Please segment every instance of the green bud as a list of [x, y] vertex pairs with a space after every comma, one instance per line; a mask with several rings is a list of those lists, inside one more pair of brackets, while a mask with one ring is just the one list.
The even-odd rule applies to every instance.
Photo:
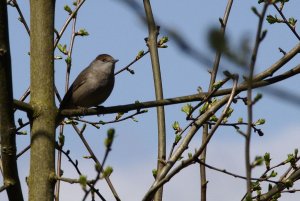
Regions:
[[297, 158], [298, 153], [298, 149], [296, 148], [294, 151], [295, 158]]
[[267, 169], [270, 169], [270, 164], [271, 158], [270, 157], [270, 153], [266, 152], [264, 156], [264, 161]]
[[71, 15], [73, 11], [71, 9], [68, 5], [65, 5], [64, 8], [64, 10], [68, 12], [69, 14], [70, 15]]
[[115, 120], [119, 120], [124, 114], [123, 112], [119, 112], [115, 118]]
[[115, 129], [111, 128], [109, 129], [108, 129], [107, 133], [107, 137], [104, 142], [105, 145], [107, 149], [110, 149], [114, 139], [115, 135]]
[[192, 110], [192, 105], [188, 103], [189, 104], [184, 105], [181, 109], [181, 111], [185, 113], [187, 115], [189, 115]]
[[211, 116], [209, 120], [213, 122], [217, 122], [218, 121], [218, 117], [217, 119], [216, 115], [212, 115], [214, 116]]
[[97, 172], [101, 172], [101, 167], [99, 163], [96, 163], [95, 165], [95, 169]]
[[139, 60], [144, 54], [144, 50], [140, 50], [137, 55], [136, 58], [136, 60]]
[[268, 15], [266, 21], [267, 19], [268, 23], [272, 24], [277, 23], [279, 22], [278, 17], [277, 19], [276, 14], [274, 18], [272, 15]]
[[257, 11], [256, 7], [251, 7], [251, 9], [255, 15], [260, 16], [259, 12]]
[[202, 114], [206, 112], [209, 107], [209, 103], [207, 101], [200, 109], [200, 114]]
[[135, 117], [131, 117], [131, 118], [134, 122], [138, 122], [138, 121]]
[[262, 165], [264, 160], [263, 157], [259, 156], [256, 156], [255, 159], [254, 163], [252, 165], [253, 167]]
[[180, 125], [179, 125], [178, 121], [176, 121], [172, 124], [172, 128], [177, 132], [174, 133], [177, 133], [181, 131]]
[[226, 117], [230, 117], [232, 113], [234, 110], [234, 109], [230, 107], [230, 109], [229, 107], [226, 113]]
[[261, 125], [265, 124], [265, 119], [258, 119], [255, 123], [255, 125]]
[[197, 92], [200, 93], [204, 92], [203, 91], [202, 87], [200, 86], [197, 87]]
[[276, 173], [273, 169], [269, 176], [271, 178], [272, 177], [276, 177], [277, 175], [277, 171]]
[[217, 89], [221, 87], [223, 83], [222, 79], [221, 81], [218, 81], [214, 83], [212, 87], [215, 89]]
[[255, 102], [259, 101], [262, 97], [262, 95], [263, 94], [259, 93], [255, 96], [254, 101]]
[[293, 27], [295, 27], [295, 26], [297, 22], [297, 20], [296, 20], [292, 17], [288, 19], [289, 24]]
[[239, 123], [243, 123], [243, 118], [241, 117], [239, 117], [237, 122]]
[[177, 134], [175, 137], [175, 142], [176, 144], [181, 140], [182, 136]]
[[87, 181], [87, 177], [83, 175], [80, 175], [79, 179], [79, 183], [83, 189], [86, 189]]
[[153, 169], [152, 172], [153, 177], [156, 178], [157, 176], [157, 169]]
[[71, 58], [72, 57], [67, 57], [65, 60], [65, 62], [69, 65], [70, 65], [72, 61]]
[[163, 45], [163, 44], [167, 43], [169, 39], [168, 38], [167, 36], [163, 36], [158, 42], [157, 46], [161, 48]]
[[102, 174], [103, 178], [107, 178], [108, 177], [112, 174], [113, 170], [114, 169], [110, 166], [109, 166], [105, 168]]
[[289, 179], [287, 179], [287, 180], [283, 182], [287, 189], [290, 189], [288, 188], [293, 187], [293, 181]]
[[76, 35], [83, 36], [87, 36], [90, 34], [84, 29], [80, 29], [77, 33], [76, 31]]
[[63, 58], [62, 56], [54, 56], [55, 61], [56, 60], [59, 60]]
[[62, 147], [64, 144], [65, 140], [65, 136], [63, 135], [59, 135], [58, 139], [59, 141], [59, 143]]

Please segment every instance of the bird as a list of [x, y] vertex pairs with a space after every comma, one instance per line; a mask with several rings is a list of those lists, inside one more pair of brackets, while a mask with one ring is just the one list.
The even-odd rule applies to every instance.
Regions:
[[115, 78], [114, 73], [115, 65], [118, 60], [107, 54], [100, 54], [79, 74], [70, 87], [67, 91], [60, 105], [59, 110], [60, 111], [64, 109], [89, 108], [94, 106], [96, 107], [103, 103], [110, 95], [114, 87]]

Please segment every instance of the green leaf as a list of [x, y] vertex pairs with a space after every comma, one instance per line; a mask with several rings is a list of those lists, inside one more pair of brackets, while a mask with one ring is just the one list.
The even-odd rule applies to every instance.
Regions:
[[67, 52], [66, 47], [67, 47], [65, 43], [65, 45], [58, 44], [57, 47], [59, 50], [60, 51], [64, 54], [67, 55], [68, 54], [68, 50]]

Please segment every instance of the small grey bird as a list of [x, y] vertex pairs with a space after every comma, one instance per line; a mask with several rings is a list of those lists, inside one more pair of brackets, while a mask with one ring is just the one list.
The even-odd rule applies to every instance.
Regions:
[[108, 98], [112, 91], [114, 86], [114, 74], [115, 64], [118, 60], [107, 54], [101, 54], [95, 58], [88, 67], [83, 70], [77, 77], [65, 95], [60, 105], [60, 110], [67, 109], [71, 109], [83, 107], [88, 108], [93, 106], [97, 106], [104, 102]]

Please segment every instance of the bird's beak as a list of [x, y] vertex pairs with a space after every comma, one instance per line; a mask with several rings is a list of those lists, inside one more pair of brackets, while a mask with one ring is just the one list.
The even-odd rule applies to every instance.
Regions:
[[118, 62], [120, 60], [116, 59], [115, 59], [111, 62], [114, 64]]

